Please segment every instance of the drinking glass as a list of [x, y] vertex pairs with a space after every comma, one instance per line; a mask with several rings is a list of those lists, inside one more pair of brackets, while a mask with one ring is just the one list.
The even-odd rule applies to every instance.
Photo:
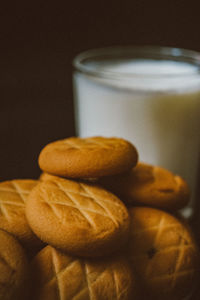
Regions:
[[163, 167], [183, 177], [189, 184], [191, 191], [191, 198], [190, 205], [183, 211], [184, 215], [188, 217], [192, 216], [197, 205], [197, 195], [200, 140], [200, 53], [189, 50], [176, 48], [143, 46], [145, 47], [115, 47], [90, 50], [80, 54], [73, 60], [74, 71], [73, 75], [75, 116], [77, 135], [81, 137], [96, 136], [115, 136], [124, 138], [132, 142], [138, 150], [140, 161]]

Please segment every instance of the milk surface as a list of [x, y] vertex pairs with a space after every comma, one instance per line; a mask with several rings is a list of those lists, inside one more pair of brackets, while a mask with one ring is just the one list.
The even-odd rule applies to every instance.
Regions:
[[79, 136], [83, 137], [99, 135], [104, 136], [113, 136], [122, 137], [132, 142], [138, 150], [139, 154], [139, 160], [152, 164], [162, 166], [180, 175], [188, 181], [193, 194], [193, 200], [195, 195], [197, 173], [199, 160], [200, 140], [200, 75], [197, 67], [192, 64], [172, 61], [137, 60], [133, 61], [122, 61], [96, 64], [92, 63], [87, 66], [91, 71], [100, 72], [100, 76], [92, 76], [77, 72], [74, 75], [74, 89], [76, 114], [77, 132]]

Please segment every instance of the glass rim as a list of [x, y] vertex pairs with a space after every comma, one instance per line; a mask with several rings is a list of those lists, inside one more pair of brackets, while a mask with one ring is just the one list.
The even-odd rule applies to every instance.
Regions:
[[[200, 52], [192, 50], [181, 48], [171, 47], [155, 46], [151, 46], [148, 45], [144, 46], [115, 46], [100, 48], [90, 49], [86, 51], [82, 52], [75, 56], [72, 62], [74, 69], [82, 73], [92, 76], [103, 78], [107, 77], [113, 79], [122, 77], [125, 78], [145, 77], [146, 78], [166, 78], [170, 76], [174, 78], [179, 77], [192, 77], [200, 74]], [[98, 58], [106, 57], [111, 59], [119, 57], [126, 59], [128, 58], [141, 59], [166, 60], [184, 62], [195, 65], [197, 67], [194, 72], [176, 73], [153, 74], [149, 73], [148, 74], [128, 73], [123, 72], [107, 71], [99, 69], [94, 70], [85, 63], [83, 63], [87, 60], [94, 61], [95, 57]], [[137, 57], [133, 56], [137, 54]]]

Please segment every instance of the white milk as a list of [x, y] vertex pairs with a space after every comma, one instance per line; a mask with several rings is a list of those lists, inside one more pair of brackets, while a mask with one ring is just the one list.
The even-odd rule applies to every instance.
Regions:
[[197, 171], [198, 167], [200, 143], [200, 75], [194, 65], [180, 62], [169, 61], [139, 60], [128, 62], [120, 62], [113, 64], [89, 64], [90, 69], [101, 73], [105, 77], [99, 76], [100, 77], [75, 72], [74, 77], [75, 104], [76, 114], [77, 132], [79, 136], [84, 137], [97, 135], [122, 137], [132, 142], [138, 150], [140, 160], [151, 164], [162, 166], [180, 175], [188, 181], [194, 197], [196, 186]]

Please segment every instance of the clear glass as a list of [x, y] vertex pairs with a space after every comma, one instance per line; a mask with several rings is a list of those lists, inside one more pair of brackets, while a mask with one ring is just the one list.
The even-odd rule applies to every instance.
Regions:
[[192, 194], [190, 205], [183, 213], [187, 216], [191, 216], [196, 205], [198, 168], [199, 162], [200, 136], [200, 53], [184, 49], [160, 47], [114, 47], [110, 48], [92, 50], [82, 53], [74, 59], [74, 100], [77, 135], [82, 137], [98, 135], [122, 137], [132, 142], [138, 149], [140, 161], [164, 167], [186, 179], [190, 186]]

